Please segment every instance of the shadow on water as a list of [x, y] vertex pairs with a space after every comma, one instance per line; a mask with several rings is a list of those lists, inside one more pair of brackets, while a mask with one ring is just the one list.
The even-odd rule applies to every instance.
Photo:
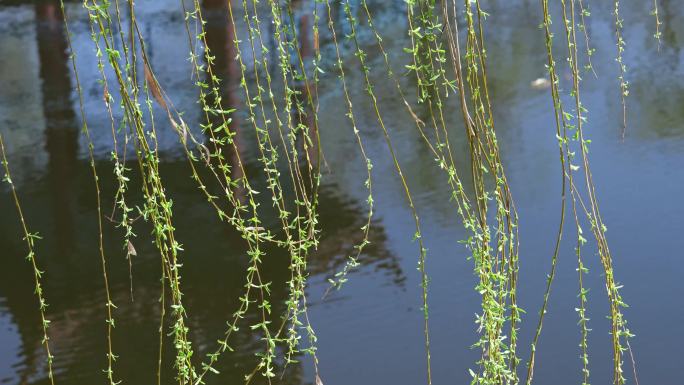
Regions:
[[[59, 382], [76, 384], [100, 380], [104, 356], [96, 353], [105, 349], [102, 312], [105, 299], [101, 283], [101, 268], [94, 254], [97, 249], [94, 217], [96, 213], [93, 200], [79, 200], [72, 220], [78, 230], [74, 242], [64, 242], [70, 252], [61, 255], [56, 246], [62, 245], [60, 223], [40, 221], [40, 205], [31, 205], [28, 214], [45, 239], [39, 250], [41, 267], [47, 272], [44, 285], [50, 304], [48, 314], [51, 321], [51, 339], [56, 357], [55, 366]], [[184, 257], [183, 276], [193, 342], [201, 356], [214, 349], [216, 338], [222, 334], [242, 292], [247, 265], [246, 248], [239, 234], [213, 218], [215, 214], [198, 197], [196, 189], [186, 187], [184, 178], [174, 180], [173, 175], [185, 175], [189, 170], [185, 162], [165, 162], [162, 167], [168, 190], [178, 208], [176, 226], [188, 251]], [[132, 282], [135, 298], [131, 300], [124, 252], [116, 240], [121, 234], [111, 227], [106, 233], [107, 253], [111, 260], [112, 299], [117, 305], [115, 348], [120, 358], [117, 362], [118, 374], [132, 383], [150, 383], [155, 381], [157, 361], [160, 283], [160, 268], [148, 226], [141, 224], [137, 229], [138, 236], [134, 242], [138, 255], [134, 258]], [[17, 371], [21, 383], [44, 383], [41, 331], [35, 322], [37, 315], [30, 280], [22, 279], [29, 273], [22, 258], [22, 244], [6, 237], [17, 229], [3, 218], [2, 244], [7, 246], [4, 253], [17, 257], [0, 271], [0, 297], [4, 298], [3, 309], [10, 314], [22, 340]], [[333, 186], [325, 186], [320, 195], [322, 207], [320, 222], [326, 234], [321, 240], [319, 249], [310, 259], [310, 274], [324, 278], [338, 270], [352, 252], [365, 218], [357, 203], [337, 195]], [[257, 320], [258, 313], [248, 313], [231, 345], [237, 353], [228, 354], [217, 367], [224, 375], [221, 380], [237, 381], [257, 363], [253, 353], [261, 349], [261, 343], [248, 327]], [[278, 248], [265, 247], [268, 262], [264, 264], [263, 278], [272, 282], [271, 299], [274, 314], [282, 314], [287, 297], [286, 282], [290, 275], [288, 255]], [[381, 226], [376, 225], [370, 236], [372, 244], [359, 262], [384, 272], [390, 282], [402, 286], [404, 278], [400, 264], [386, 248], [386, 237]], [[73, 183], [86, 187], [91, 182], [88, 163], [76, 162]], [[166, 339], [164, 357], [173, 358], [172, 340]], [[44, 194], [27, 194], [24, 198], [40, 202]], [[114, 181], [103, 178], [103, 188], [115, 188]], [[174, 370], [166, 359], [165, 373], [170, 377]], [[287, 375], [287, 383], [300, 383], [297, 378]], [[105, 162], [96, 164], [102, 171], [111, 166]], [[112, 200], [104, 200], [104, 207], [112, 207]], [[301, 370], [294, 366], [288, 370]]]

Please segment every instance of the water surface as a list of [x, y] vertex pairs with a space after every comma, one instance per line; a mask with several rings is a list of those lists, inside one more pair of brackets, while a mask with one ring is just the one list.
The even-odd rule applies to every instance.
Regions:
[[[681, 190], [684, 165], [684, 9], [675, 1], [659, 0], [663, 35], [660, 49], [652, 37], [655, 22], [649, 15], [650, 2], [622, 2], [630, 92], [626, 138], [620, 140], [621, 113], [611, 4], [594, 4], [588, 26], [596, 52], [592, 60], [599, 76], [584, 74], [584, 103], [588, 109], [591, 164], [624, 298], [631, 306], [624, 311], [635, 336], [632, 343], [641, 382], [647, 384], [680, 384], [684, 282]], [[104, 383], [106, 362], [104, 291], [98, 252], [95, 198], [78, 106], [61, 17], [54, 2], [0, 1], [0, 128], [8, 146], [10, 162], [31, 229], [44, 236], [36, 252], [44, 277], [57, 384]], [[317, 330], [321, 376], [326, 384], [419, 384], [425, 382], [420, 285], [412, 219], [375, 117], [364, 94], [361, 75], [349, 54], [349, 77], [358, 125], [373, 163], [376, 209], [369, 245], [344, 288], [322, 300], [327, 278], [340, 269], [358, 241], [366, 218], [365, 169], [346, 118], [340, 85], [330, 65], [319, 92], [321, 135], [326, 164], [320, 198], [322, 236], [320, 246], [310, 259], [310, 317]], [[549, 91], [532, 89], [530, 82], [545, 75], [546, 56], [537, 1], [486, 1], [490, 84], [503, 158], [520, 217], [521, 260], [519, 300], [526, 311], [520, 333], [520, 356], [525, 359], [542, 296], [559, 218], [560, 177]], [[480, 306], [471, 262], [458, 240], [466, 237], [444, 179], [382, 71], [381, 57], [372, 47], [371, 35], [361, 34], [373, 65], [379, 99], [423, 222], [428, 258], [434, 384], [466, 383], [479, 353], [469, 346], [478, 339], [474, 317]], [[174, 203], [175, 223], [184, 246], [183, 283], [193, 344], [200, 354], [211, 351], [238, 303], [247, 263], [240, 237], [220, 222], [194, 186], [174, 132], [161, 126], [159, 141], [163, 155], [162, 176]], [[159, 260], [149, 237], [150, 229], [141, 222], [137, 227], [131, 299], [128, 265], [115, 224], [106, 223], [105, 237], [117, 326], [113, 335], [117, 377], [132, 385], [156, 382], [159, 317]], [[25, 249], [9, 192], [2, 186], [0, 196], [0, 384], [48, 384], [31, 269], [24, 259]], [[539, 384], [580, 384], [575, 261], [571, 232], [567, 234], [537, 359], [536, 378]], [[187, 59], [189, 50], [178, 1], [155, 1], [136, 4], [156, 76], [189, 122], [201, 121]], [[85, 13], [77, 2], [67, 4], [103, 192], [105, 214], [112, 208], [115, 185], [109, 153], [111, 138]], [[612, 380], [608, 310], [598, 256], [587, 247], [591, 365], [592, 383], [605, 384]], [[210, 41], [225, 81], [224, 97], [238, 109], [243, 103], [224, 17], [206, 0]], [[399, 69], [406, 57], [401, 48], [409, 46], [402, 2], [370, 1], [389, 50]], [[211, 383], [237, 383], [252, 369], [260, 343], [245, 327], [234, 338], [235, 353], [226, 354], [219, 362], [220, 377], [209, 377]], [[274, 282], [272, 296], [275, 314], [285, 308], [288, 255], [268, 249], [265, 275]], [[457, 106], [453, 100], [447, 111], [460, 166], [466, 169], [467, 151]], [[241, 147], [249, 172], [260, 168], [244, 114], [237, 112], [235, 125], [246, 131]], [[302, 363], [289, 366], [283, 383], [313, 383], [312, 365], [304, 356]], [[173, 383], [171, 363], [164, 366], [164, 383]], [[340, 34], [347, 28], [335, 2]], [[332, 54], [325, 33], [322, 37], [323, 54]], [[168, 342], [163, 354], [169, 359], [174, 354]], [[563, 85], [567, 88], [568, 70], [562, 69]]]

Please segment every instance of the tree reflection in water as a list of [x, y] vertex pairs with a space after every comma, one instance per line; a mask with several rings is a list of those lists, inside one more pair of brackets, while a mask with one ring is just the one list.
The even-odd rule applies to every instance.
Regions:
[[[78, 158], [79, 132], [72, 98], [73, 90], [63, 24], [58, 1], [35, 4], [36, 35], [39, 57], [43, 111], [46, 121], [44, 145], [49, 155], [48, 174], [38, 177], [32, 188], [24, 193], [26, 202], [36, 202], [26, 208], [33, 225], [45, 237], [38, 252], [41, 268], [46, 271], [44, 286], [48, 297], [51, 340], [54, 350], [57, 382], [63, 384], [84, 384], [102, 380], [101, 368], [106, 367], [104, 328], [102, 309], [104, 299], [93, 219], [96, 215], [95, 201], [89, 189], [77, 190], [73, 186], [92, 186], [88, 162]], [[197, 189], [188, 182], [189, 169], [185, 161], [168, 159], [160, 165], [169, 195], [173, 197], [178, 234], [187, 249], [183, 274], [192, 343], [200, 357], [213, 350], [244, 289], [244, 272], [247, 266], [245, 243], [237, 232], [215, 219], [215, 214], [199, 197]], [[154, 383], [157, 369], [160, 277], [157, 253], [152, 244], [149, 225], [140, 221], [137, 225], [133, 274], [135, 301], [129, 297], [128, 266], [120, 246], [120, 230], [110, 223], [104, 235], [109, 258], [112, 300], [118, 307], [115, 313], [114, 350], [119, 357], [114, 365], [117, 376], [132, 384]], [[42, 337], [31, 286], [22, 256], [22, 246], [15, 238], [15, 217], [3, 215], [0, 219], [0, 247], [8, 256], [0, 274], [0, 296], [22, 340], [16, 367], [19, 384], [47, 384], [40, 342]], [[309, 272], [323, 281], [342, 267], [358, 242], [366, 217], [362, 204], [342, 195], [334, 185], [323, 185], [320, 191], [320, 224], [324, 231], [318, 250], [309, 257]], [[207, 13], [207, 41], [216, 57], [215, 65], [224, 81], [220, 96], [228, 108], [240, 108], [239, 74], [234, 59], [233, 38], [224, 0], [204, 0], [203, 5]], [[222, 383], [236, 383], [253, 368], [262, 343], [248, 327], [258, 317], [255, 312], [247, 315], [232, 339], [233, 353], [227, 353], [218, 363]], [[290, 276], [287, 252], [265, 244], [264, 280], [272, 281], [271, 301], [275, 318], [284, 312], [288, 293], [286, 283]], [[370, 232], [370, 244], [358, 261], [385, 272], [394, 284], [403, 285], [404, 277], [398, 259], [387, 250], [385, 229], [377, 222]], [[117, 189], [110, 162], [101, 159], [96, 166], [100, 170], [104, 207], [113, 207], [113, 193]], [[175, 372], [172, 366], [174, 353], [171, 338], [165, 336], [163, 381], [171, 379]], [[302, 365], [291, 364], [282, 382], [295, 384], [302, 383]], [[239, 135], [241, 122], [236, 116], [230, 126], [237, 132], [238, 149], [248, 154], [252, 151]], [[314, 128], [310, 112], [296, 114], [296, 121], [305, 127]], [[311, 35], [301, 34], [303, 54], [312, 55]], [[256, 160], [245, 163], [246, 172], [256, 175], [260, 166]], [[130, 206], [143, 203], [135, 188], [131, 188]], [[139, 175], [132, 171], [131, 186], [139, 185]], [[277, 218], [266, 213], [265, 223], [276, 224]], [[307, 87], [299, 87], [300, 97], [309, 98]], [[235, 163], [236, 155], [226, 150], [228, 160]], [[264, 181], [256, 181], [257, 188], [265, 189]], [[6, 212], [6, 200], [2, 199], [0, 209]]]

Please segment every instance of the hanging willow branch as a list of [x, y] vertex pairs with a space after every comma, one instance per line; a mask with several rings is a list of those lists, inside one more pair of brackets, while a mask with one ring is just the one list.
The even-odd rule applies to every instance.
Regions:
[[[464, 243], [472, 262], [481, 304], [476, 319], [480, 356], [470, 374], [477, 385], [516, 385], [520, 382], [518, 349], [522, 310], [518, 306], [519, 237], [517, 212], [503, 162], [494, 122], [495, 106], [490, 98], [486, 42], [486, 12], [479, 0], [406, 0], [407, 54], [405, 68], [415, 83], [418, 106], [426, 108], [428, 117], [419, 118], [384, 45], [367, 0], [336, 0], [314, 0], [309, 9], [295, 0], [252, 0], [226, 1], [216, 14], [208, 15], [200, 0], [180, 1], [188, 44], [191, 77], [201, 111], [200, 123], [187, 122], [155, 74], [138, 21], [134, 0], [84, 0], [102, 93], [112, 139], [112, 169], [117, 184], [111, 221], [124, 231], [122, 243], [128, 264], [131, 295], [133, 299], [134, 210], [150, 225], [161, 268], [161, 283], [157, 383], [161, 385], [165, 334], [173, 339], [176, 382], [180, 385], [202, 385], [231, 345], [234, 333], [244, 322], [261, 342], [254, 369], [244, 377], [247, 384], [261, 374], [270, 385], [281, 369], [306, 353], [312, 357], [317, 385], [322, 384], [314, 328], [308, 316], [308, 259], [320, 244], [319, 198], [324, 160], [321, 142], [319, 83], [334, 80], [327, 72], [338, 76], [347, 121], [364, 168], [367, 210], [359, 241], [341, 270], [332, 275], [330, 290], [344, 285], [368, 245], [377, 194], [373, 188], [373, 166], [359, 124], [358, 101], [352, 101], [350, 71], [358, 71], [376, 122], [372, 127], [382, 135], [414, 224], [420, 282], [427, 385], [433, 382], [430, 342], [427, 252], [421, 221], [384, 108], [375, 90], [378, 81], [367, 52], [370, 48], [382, 54], [381, 69], [395, 88], [402, 105], [450, 191], [454, 211], [468, 233]], [[578, 275], [580, 342], [583, 384], [589, 384], [587, 295], [583, 219], [589, 222], [602, 267], [610, 308], [614, 385], [624, 385], [623, 358], [631, 336], [622, 313], [622, 301], [590, 168], [585, 127], [587, 111], [582, 103], [580, 61], [587, 60], [586, 70], [594, 72], [590, 39], [584, 19], [590, 15], [582, 0], [540, 1], [561, 180], [559, 224], [525, 378], [525, 385], [532, 385], [540, 338], [560, 257], [566, 217], [574, 218], [574, 241]], [[244, 288], [222, 334], [203, 358], [193, 345], [181, 281], [183, 246], [174, 228], [173, 203], [161, 174], [163, 163], [157, 139], [161, 129], [174, 131], [200, 195], [215, 213], [216, 218], [240, 234], [245, 252]], [[104, 248], [100, 182], [66, 15], [62, 6], [84, 133], [96, 191], [100, 256], [106, 300], [107, 376], [110, 385], [116, 384], [113, 339], [115, 320]], [[28, 231], [0, 136], [2, 161], [28, 247], [43, 328], [43, 344], [47, 353], [48, 375], [54, 385], [45, 302], [34, 250], [35, 235]], [[268, 245], [287, 253], [290, 276], [286, 283], [287, 297], [282, 314], [272, 314], [271, 283], [262, 274]], [[569, 104], [560, 86], [552, 30], [553, 4], [561, 9], [567, 61], [572, 77]], [[214, 18], [227, 25], [225, 38], [233, 79], [222, 79], [206, 26]], [[625, 138], [628, 86], [625, 76], [623, 23], [616, 0], [613, 9], [623, 117], [621, 135]], [[127, 161], [135, 156], [144, 203], [136, 208], [128, 204], [131, 191]], [[468, 164], [458, 165], [452, 138], [461, 135], [467, 144]], [[251, 140], [256, 147], [256, 170], [247, 172], [244, 142]], [[456, 133], [445, 119], [454, 109], [461, 114], [464, 132]], [[278, 220], [266, 229], [264, 202], [269, 202]], [[321, 18], [328, 28], [330, 50], [321, 50]], [[655, 36], [660, 45], [658, 3], [654, 0]], [[231, 81], [237, 84], [240, 96], [225, 97]], [[374, 41], [368, 48], [360, 36], [366, 27]], [[335, 21], [333, 5], [340, 5], [344, 26]], [[314, 21], [303, 26], [295, 15], [298, 10]], [[584, 34], [584, 49], [577, 48], [577, 28]], [[355, 56], [355, 65], [345, 60], [345, 47]], [[313, 52], [300, 44], [313, 36]], [[340, 27], [347, 27], [346, 42], [338, 37]], [[128, 13], [128, 29], [124, 28], [123, 9]], [[169, 330], [165, 316], [169, 310], [172, 318]], [[472, 191], [462, 183], [470, 177]], [[266, 46], [270, 39], [274, 53]], [[161, 109], [162, 120], [154, 115]]]
[[12, 179], [6, 153], [5, 146], [2, 134], [0, 134], [0, 162], [3, 167], [4, 174], [2, 181], [8, 184], [10, 187], [12, 197], [22, 229], [24, 241], [28, 250], [26, 259], [31, 265], [33, 271], [34, 285], [34, 293], [37, 299], [42, 331], [42, 338], [41, 343], [45, 348], [48, 376], [51, 385], [55, 384], [53, 369], [53, 363], [54, 357], [51, 353], [48, 331], [50, 325], [50, 321], [46, 315], [46, 311], [48, 304], [45, 298], [41, 279], [44, 272], [39, 269], [36, 259], [35, 242], [41, 239], [39, 234], [30, 232], [25, 218], [16, 187]]

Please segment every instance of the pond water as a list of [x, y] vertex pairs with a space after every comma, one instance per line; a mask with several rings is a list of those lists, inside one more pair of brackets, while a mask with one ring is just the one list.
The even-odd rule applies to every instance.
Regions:
[[[677, 1], [659, 0], [663, 34], [660, 45], [652, 38], [655, 22], [650, 15], [651, 2], [622, 1], [630, 91], [626, 135], [621, 141], [622, 108], [620, 102], [611, 4], [593, 4], [588, 26], [596, 52], [592, 60], [599, 77], [586, 73], [583, 98], [590, 116], [585, 130], [590, 139], [592, 168], [624, 299], [631, 306], [624, 311], [635, 337], [631, 342], [641, 383], [647, 384], [681, 384], [681, 348], [684, 344], [684, 278], [681, 195], [684, 185], [684, 8]], [[96, 202], [74, 85], [59, 8], [54, 2], [0, 1], [0, 128], [8, 148], [10, 163], [30, 228], [43, 235], [36, 252], [44, 277], [57, 384], [80, 384], [106, 382], [105, 297], [97, 245]], [[359, 127], [374, 165], [375, 215], [368, 248], [342, 290], [322, 299], [330, 276], [341, 269], [360, 237], [366, 216], [365, 169], [346, 118], [340, 85], [330, 65], [319, 90], [321, 139], [326, 163], [320, 195], [321, 244], [310, 258], [310, 318], [317, 332], [321, 376], [325, 384], [425, 384], [420, 284], [412, 219], [389, 155], [350, 52], [345, 49]], [[490, 83], [500, 145], [520, 219], [520, 305], [526, 310], [520, 332], [520, 357], [526, 361], [543, 292], [559, 218], [560, 182], [557, 149], [549, 92], [529, 86], [545, 74], [546, 57], [538, 1], [486, 1]], [[361, 35], [368, 48], [380, 102], [423, 222], [428, 261], [434, 384], [468, 383], [479, 351], [470, 347], [477, 339], [475, 315], [479, 308], [472, 262], [458, 240], [466, 237], [444, 179], [401, 104], [394, 87], [383, 75], [381, 59], [369, 36]], [[161, 172], [174, 205], [177, 234], [184, 244], [183, 282], [193, 344], [200, 354], [210, 352], [238, 304], [247, 263], [241, 238], [218, 220], [191, 180], [176, 135], [160, 127]], [[115, 376], [130, 385], [156, 382], [158, 346], [160, 276], [159, 261], [145, 224], [137, 224], [136, 253], [132, 263], [133, 295], [119, 229], [106, 222], [105, 241], [117, 325], [114, 332]], [[0, 195], [0, 384], [48, 384], [32, 275], [9, 191], [2, 185]], [[575, 259], [569, 232], [560, 255], [559, 268], [537, 356], [536, 377], [537, 384], [577, 384], [581, 381]], [[188, 63], [188, 43], [179, 1], [139, 1], [138, 16], [158, 78], [188, 123], [201, 121]], [[105, 213], [112, 209], [115, 183], [109, 158], [111, 138], [85, 13], [76, 2], [67, 5], [103, 191]], [[608, 384], [612, 379], [608, 310], [598, 256], [587, 247], [591, 371], [593, 384]], [[393, 60], [401, 66], [408, 45], [403, 1], [372, 0], [370, 4]], [[253, 367], [261, 343], [244, 327], [232, 341], [236, 351], [220, 358], [221, 375], [207, 378], [209, 383], [238, 383]], [[237, 108], [243, 102], [232, 60], [225, 18], [212, 17], [208, 32], [226, 83], [225, 98]], [[279, 250], [268, 250], [265, 274], [273, 283], [272, 299], [275, 314], [285, 306], [288, 257]], [[460, 165], [468, 159], [456, 100], [451, 100], [447, 112]], [[311, 362], [306, 357], [288, 367], [282, 383], [307, 384], [315, 382]], [[242, 145], [249, 171], [259, 169], [255, 147], [247, 133]], [[174, 383], [170, 361], [164, 368], [163, 383]], [[331, 55], [329, 40], [322, 36], [322, 51]], [[239, 111], [236, 125], [250, 130]], [[167, 342], [164, 354], [171, 361], [171, 344]], [[213, 1], [204, 1], [211, 17]]]

